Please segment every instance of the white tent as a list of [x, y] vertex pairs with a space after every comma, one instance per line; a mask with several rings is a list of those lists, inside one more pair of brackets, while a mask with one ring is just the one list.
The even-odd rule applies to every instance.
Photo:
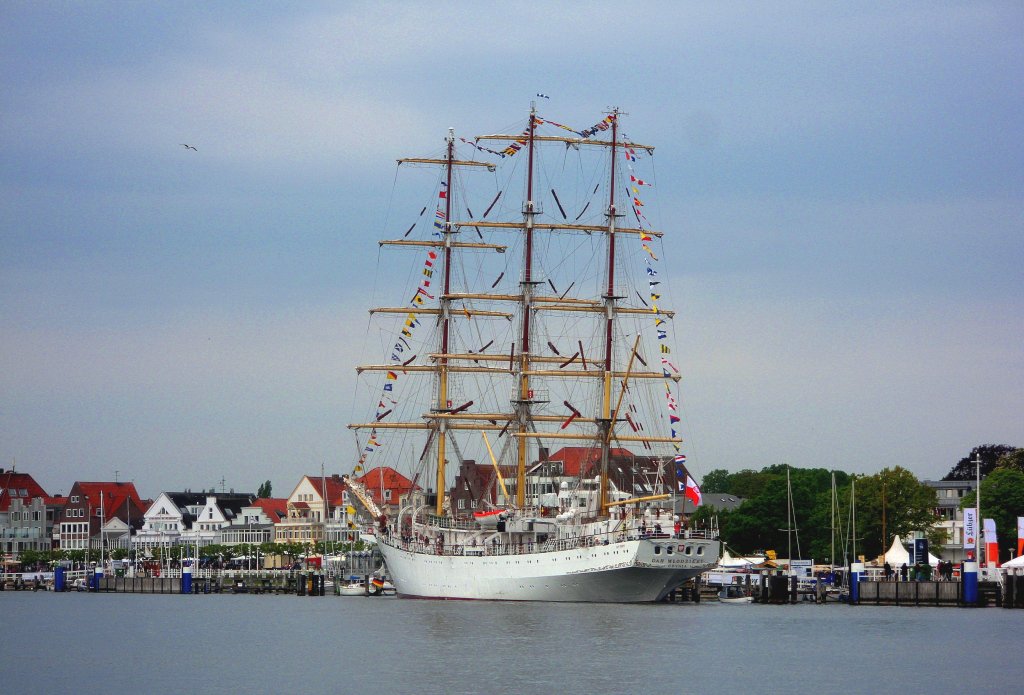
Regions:
[[[884, 558], [884, 562], [888, 562], [896, 571], [905, 563], [911, 565], [909, 553], [903, 545], [900, 536], [896, 535], [890, 548], [885, 554]], [[939, 558], [930, 553], [928, 556], [930, 566], [934, 567], [939, 563]]]
[[1002, 563], [1001, 568], [1010, 569], [1019, 569], [1024, 568], [1024, 555], [1022, 555], [1009, 561]]

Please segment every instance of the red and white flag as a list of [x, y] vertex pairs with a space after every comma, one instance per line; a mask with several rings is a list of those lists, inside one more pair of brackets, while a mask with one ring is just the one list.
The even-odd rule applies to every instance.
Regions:
[[685, 497], [693, 503], [695, 507], [699, 507], [702, 501], [702, 495], [699, 487], [695, 480], [687, 473], [685, 487]]

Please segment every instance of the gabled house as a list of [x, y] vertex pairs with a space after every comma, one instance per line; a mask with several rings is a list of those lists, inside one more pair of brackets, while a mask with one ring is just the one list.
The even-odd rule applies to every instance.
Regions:
[[260, 544], [274, 541], [275, 525], [287, 517], [287, 500], [283, 498], [262, 498], [252, 501], [249, 505], [242, 507], [238, 515], [231, 521], [230, 525], [220, 530], [220, 542], [226, 545], [249, 544]]
[[100, 548], [103, 542], [102, 527], [110, 518], [116, 517], [126, 522], [131, 518], [134, 525], [136, 519], [141, 519], [145, 510], [144, 502], [140, 498], [134, 484], [130, 482], [91, 482], [75, 481], [67, 497], [67, 502], [55, 521], [53, 536], [55, 546], [65, 550]]
[[13, 500], [21, 500], [26, 502], [36, 497], [48, 497], [47, 493], [34, 479], [30, 474], [17, 472], [13, 469], [8, 470], [0, 469], [0, 521], [4, 520], [2, 515], [7, 513], [9, 506]]
[[474, 511], [494, 508], [514, 501], [513, 491], [516, 472], [514, 467], [506, 466], [501, 467], [501, 476], [510, 495], [510, 500], [505, 500], [497, 473], [492, 464], [478, 464], [472, 460], [463, 460], [453, 485], [449, 491], [453, 514], [457, 517], [470, 517]]
[[397, 513], [401, 499], [409, 494], [414, 488], [418, 490], [420, 486], [414, 486], [412, 481], [392, 468], [384, 466], [372, 469], [357, 479], [367, 490], [370, 494], [374, 503], [390, 517]]
[[228, 527], [241, 514], [241, 510], [253, 502], [255, 496], [250, 493], [227, 493], [221, 494], [185, 491], [181, 492], [162, 492], [146, 511], [143, 526], [136, 535], [135, 547], [144, 548], [182, 544], [202, 546], [220, 542], [221, 529]]
[[205, 504], [207, 495], [201, 492], [182, 491], [184, 492], [161, 492], [145, 511], [143, 525], [136, 535], [134, 544], [137, 548], [144, 549], [162, 546], [170, 546], [179, 544], [182, 533], [190, 529], [193, 522]]
[[350, 518], [347, 510], [350, 504], [350, 498], [347, 487], [339, 474], [328, 476], [303, 476], [286, 501], [286, 517], [276, 524], [274, 541], [281, 543], [297, 543], [307, 545], [322, 541], [336, 541], [347, 540]]
[[0, 554], [5, 554], [12, 559], [17, 559], [23, 550], [51, 550], [54, 524], [67, 498], [48, 496], [45, 491], [29, 474], [0, 469], [0, 536]]
[[242, 509], [252, 504], [255, 498], [255, 494], [247, 493], [237, 493], [206, 494], [203, 504], [198, 509], [192, 521], [191, 527], [182, 533], [181, 540], [184, 544], [203, 546], [221, 542], [221, 534], [222, 530], [229, 527], [241, 514]]

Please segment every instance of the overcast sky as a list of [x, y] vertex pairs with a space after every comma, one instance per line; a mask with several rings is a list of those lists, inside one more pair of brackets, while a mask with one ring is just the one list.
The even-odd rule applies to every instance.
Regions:
[[1024, 4], [1007, 3], [481, 3], [7, 2], [0, 11], [0, 465], [30, 472], [50, 493], [67, 492], [76, 479], [134, 479], [145, 497], [168, 489], [226, 487], [249, 491], [269, 477], [277, 494], [288, 494], [303, 473], [350, 472], [353, 368], [396, 158], [436, 151], [449, 125], [471, 135], [522, 121], [536, 92], [548, 94], [544, 112], [572, 124], [592, 124], [613, 104], [629, 113], [624, 126], [635, 139], [656, 144], [658, 227], [666, 230], [664, 267], [673, 275], [688, 455], [697, 474], [782, 463], [868, 472], [899, 463], [922, 477], [938, 478], [978, 443], [1024, 443]]

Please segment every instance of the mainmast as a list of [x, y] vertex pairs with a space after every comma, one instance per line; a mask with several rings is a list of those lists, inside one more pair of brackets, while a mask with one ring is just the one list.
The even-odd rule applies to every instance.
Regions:
[[[528, 131], [528, 159], [526, 199], [523, 210], [525, 233], [523, 278], [521, 284], [521, 300], [522, 322], [519, 367], [519, 389], [516, 410], [518, 417], [518, 431], [523, 436], [529, 431], [532, 397], [529, 380], [531, 344], [532, 298], [535, 283], [532, 277], [534, 220], [536, 213], [533, 191], [536, 115], [536, 104], [531, 102]], [[517, 442], [517, 471], [516, 504], [521, 510], [525, 505], [526, 474], [528, 451], [528, 438], [520, 435]]]
[[618, 112], [616, 107], [611, 113], [611, 124], [612, 132], [610, 149], [609, 198], [607, 217], [608, 222], [607, 247], [607, 288], [604, 296], [605, 322], [605, 347], [601, 412], [598, 420], [600, 432], [600, 509], [602, 516], [608, 513], [608, 491], [609, 453], [611, 428], [613, 427], [611, 406], [613, 369], [613, 327], [615, 315], [615, 288], [616, 212], [615, 197]]
[[[448, 361], [450, 329], [450, 290], [452, 250], [451, 241], [452, 227], [451, 223], [452, 177], [454, 157], [454, 128], [449, 128], [447, 139], [447, 150], [445, 168], [445, 184], [444, 199], [445, 216], [443, 228], [443, 263], [444, 271], [443, 292], [439, 298], [441, 331], [440, 342], [441, 357], [438, 362], [439, 387], [438, 392], [437, 412], [449, 412], [451, 407], [448, 401]], [[437, 491], [436, 512], [439, 517], [443, 514], [444, 492], [446, 488], [446, 441], [447, 421], [441, 418], [437, 425]]]

